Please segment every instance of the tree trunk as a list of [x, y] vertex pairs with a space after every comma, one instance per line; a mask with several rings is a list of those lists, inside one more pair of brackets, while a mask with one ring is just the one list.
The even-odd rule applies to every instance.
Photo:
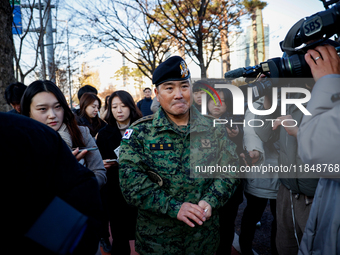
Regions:
[[0, 64], [0, 111], [4, 112], [9, 110], [11, 108], [7, 104], [4, 98], [4, 93], [7, 86], [11, 83], [15, 81], [14, 75], [13, 60], [14, 55], [13, 46], [12, 23], [13, 20], [12, 9], [8, 0], [1, 0], [0, 3]]
[[203, 79], [207, 78], [207, 69], [205, 65], [204, 66], [204, 62], [200, 65], [201, 67], [201, 79]]
[[201, 79], [207, 78], [207, 69], [204, 62], [204, 58], [203, 45], [200, 45], [202, 46], [198, 49], [199, 55], [198, 57], [197, 57], [199, 61], [199, 64], [201, 72]]
[[251, 17], [252, 19], [252, 30], [253, 40], [254, 56], [254, 65], [257, 65], [259, 61], [258, 60], [258, 55], [257, 38], [257, 32], [256, 15], [256, 10], [255, 8], [254, 12]]
[[224, 75], [226, 72], [230, 70], [230, 48], [227, 33], [226, 35], [227, 31], [226, 30], [222, 30], [224, 31], [221, 31], [221, 44], [222, 62], [222, 77], [224, 77]]

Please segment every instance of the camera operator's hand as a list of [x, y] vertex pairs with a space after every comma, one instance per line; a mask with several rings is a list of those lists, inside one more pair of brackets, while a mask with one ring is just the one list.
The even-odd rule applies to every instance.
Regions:
[[298, 131], [298, 127], [293, 125], [297, 124], [296, 123], [293, 119], [291, 115], [286, 115], [277, 118], [273, 125], [273, 130], [275, 130], [279, 127], [278, 126], [282, 125], [282, 121], [285, 120], [284, 122], [285, 126], [284, 127], [288, 134], [295, 137], [296, 139]]
[[334, 47], [330, 45], [325, 45], [323, 46], [318, 46], [313, 50], [308, 50], [308, 51], [305, 55], [305, 59], [308, 65], [310, 66], [312, 74], [314, 78], [315, 82], [322, 77], [327, 75], [330, 74], [340, 74], [340, 59]]

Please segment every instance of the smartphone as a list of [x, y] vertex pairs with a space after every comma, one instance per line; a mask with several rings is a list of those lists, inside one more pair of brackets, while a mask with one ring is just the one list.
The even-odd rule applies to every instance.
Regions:
[[91, 147], [80, 147], [79, 149], [79, 153], [85, 150], [90, 151], [96, 150], [99, 148], [95, 146]]
[[107, 163], [114, 162], [116, 162], [118, 163], [118, 160], [116, 159], [109, 159], [104, 161]]

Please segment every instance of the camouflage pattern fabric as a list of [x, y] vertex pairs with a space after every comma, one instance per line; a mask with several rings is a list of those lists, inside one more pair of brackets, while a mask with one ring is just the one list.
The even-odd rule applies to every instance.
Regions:
[[[215, 149], [198, 151], [201, 159], [215, 160], [211, 153], [217, 158], [213, 163], [237, 165], [239, 161], [235, 151], [236, 147], [228, 138], [224, 127], [212, 128], [213, 123], [211, 119], [203, 116], [193, 107], [190, 116], [194, 120], [186, 127], [179, 127], [170, 122], [161, 107], [153, 116], [133, 124], [123, 137], [120, 150], [120, 164], [119, 173], [122, 192], [127, 202], [139, 208], [136, 231], [136, 251], [142, 254], [214, 254], [219, 243], [219, 221], [217, 209], [226, 203], [237, 187], [239, 180], [231, 178], [190, 178], [190, 154], [191, 144], [197, 136], [197, 144], [201, 144], [201, 136], [212, 141], [218, 141], [210, 144]], [[196, 224], [194, 229], [177, 219], [177, 215], [181, 206], [185, 202], [196, 204], [203, 199], [213, 207], [212, 217], [200, 226]]]

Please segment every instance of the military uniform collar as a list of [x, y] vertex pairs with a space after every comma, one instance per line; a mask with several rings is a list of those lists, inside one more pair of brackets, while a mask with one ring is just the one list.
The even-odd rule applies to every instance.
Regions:
[[160, 106], [158, 110], [154, 115], [153, 122], [153, 126], [156, 127], [167, 127], [171, 126], [171, 124], [168, 119], [165, 112], [164, 111], [161, 106]]

